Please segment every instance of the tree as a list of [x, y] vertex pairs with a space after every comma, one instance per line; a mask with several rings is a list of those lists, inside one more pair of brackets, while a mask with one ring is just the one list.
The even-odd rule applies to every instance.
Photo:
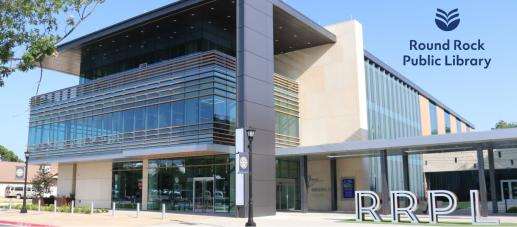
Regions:
[[44, 194], [45, 193], [50, 191], [50, 188], [56, 184], [56, 180], [53, 178], [58, 174], [54, 174], [47, 168], [44, 167], [46, 166], [41, 166], [37, 174], [32, 180], [32, 185], [33, 189], [39, 196], [43, 196]]
[[501, 120], [500, 121], [496, 123], [495, 127], [496, 129], [511, 128], [517, 128], [517, 122], [508, 122]]
[[56, 47], [76, 29], [86, 18], [90, 16], [98, 5], [104, 2], [104, 0], [1, 0], [0, 7], [0, 86], [4, 85], [3, 79], [16, 71], [27, 71], [37, 66], [41, 66], [43, 59], [48, 56], [57, 55]]
[[1, 161], [18, 162], [23, 162], [13, 151], [9, 150], [5, 147], [1, 145], [0, 146], [0, 159]]

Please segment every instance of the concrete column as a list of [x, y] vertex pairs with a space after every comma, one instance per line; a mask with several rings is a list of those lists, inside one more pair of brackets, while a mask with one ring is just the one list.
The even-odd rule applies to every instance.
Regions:
[[479, 181], [480, 201], [480, 206], [481, 204], [480, 212], [481, 216], [486, 217], [488, 213], [487, 200], [487, 192], [485, 175], [484, 160], [483, 152], [483, 148], [481, 144], [477, 144], [477, 161], [478, 173]]
[[303, 213], [307, 213], [309, 209], [307, 208], [309, 207], [308, 200], [308, 158], [307, 156], [303, 156], [301, 157], [300, 158], [300, 185], [301, 205], [301, 209]]
[[142, 205], [141, 209], [143, 210], [147, 210], [148, 200], [148, 170], [149, 172], [148, 165], [148, 159], [143, 159], [142, 161], [143, 165], [142, 176]]
[[[257, 167], [253, 174], [253, 197], [254, 215], [259, 216], [272, 215], [276, 213], [276, 203], [275, 188], [276, 184], [275, 161], [275, 119], [273, 87], [274, 58], [273, 49], [273, 3], [269, 0], [236, 0], [236, 7], [237, 15], [236, 26], [237, 48], [236, 52], [237, 62], [237, 78], [238, 86], [237, 90], [238, 122], [238, 127], [243, 128], [254, 127], [256, 131], [253, 143], [253, 156], [252, 165]], [[247, 212], [239, 212], [240, 216], [245, 216]], [[246, 189], [245, 194], [250, 190]]]
[[385, 214], [389, 213], [389, 205], [390, 207], [389, 200], [389, 189], [388, 168], [388, 161], [387, 150], [382, 150], [381, 152], [380, 150], [381, 174], [381, 200], [382, 202], [381, 207], [381, 211], [384, 215]]
[[489, 148], [488, 151], [488, 156], [489, 174], [491, 195], [492, 211], [494, 213], [498, 213], [498, 204], [497, 199], [496, 182], [495, 175], [494, 156], [494, 152], [493, 148]]
[[337, 209], [337, 188], [336, 169], [336, 160], [335, 158], [331, 158], [330, 161], [330, 166], [331, 194], [331, 209], [332, 211], [336, 211]]

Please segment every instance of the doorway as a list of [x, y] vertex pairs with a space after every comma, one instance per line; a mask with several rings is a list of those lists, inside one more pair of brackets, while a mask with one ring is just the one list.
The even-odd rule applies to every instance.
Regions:
[[277, 179], [276, 190], [277, 199], [276, 202], [276, 206], [277, 210], [296, 210], [296, 201], [297, 203], [296, 194], [297, 192], [296, 183], [295, 179]]
[[214, 177], [197, 177], [193, 179], [193, 187], [194, 191], [193, 195], [194, 207], [194, 212], [200, 212], [207, 213], [214, 212]]

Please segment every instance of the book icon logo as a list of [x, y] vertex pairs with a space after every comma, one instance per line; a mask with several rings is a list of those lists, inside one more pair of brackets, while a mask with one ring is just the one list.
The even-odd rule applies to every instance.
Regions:
[[459, 23], [460, 23], [459, 12], [457, 8], [447, 12], [441, 9], [437, 8], [435, 22], [438, 28], [439, 28], [444, 31], [451, 31], [458, 27]]

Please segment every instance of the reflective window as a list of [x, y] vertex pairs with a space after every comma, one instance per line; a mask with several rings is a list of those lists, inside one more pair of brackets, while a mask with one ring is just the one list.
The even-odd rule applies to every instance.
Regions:
[[149, 160], [148, 191], [148, 210], [160, 210], [162, 203], [166, 205], [167, 209], [173, 211], [222, 212], [226, 213], [235, 210], [233, 190], [229, 185], [234, 179], [234, 167], [230, 156], [226, 155], [218, 155], [216, 156], [190, 157], [170, 159], [161, 159]]
[[116, 203], [117, 209], [126, 209], [130, 208], [133, 209], [137, 207], [137, 203], [141, 203], [142, 199], [142, 161], [137, 161], [133, 162], [113, 162], [112, 179], [112, 201]]
[[444, 115], [445, 127], [445, 132], [447, 133], [451, 133], [451, 123], [450, 114], [446, 111], [444, 111]]
[[431, 102], [429, 102], [430, 119], [431, 133], [432, 135], [436, 135], [438, 134], [438, 130], [437, 113], [437, 108], [435, 104]]

